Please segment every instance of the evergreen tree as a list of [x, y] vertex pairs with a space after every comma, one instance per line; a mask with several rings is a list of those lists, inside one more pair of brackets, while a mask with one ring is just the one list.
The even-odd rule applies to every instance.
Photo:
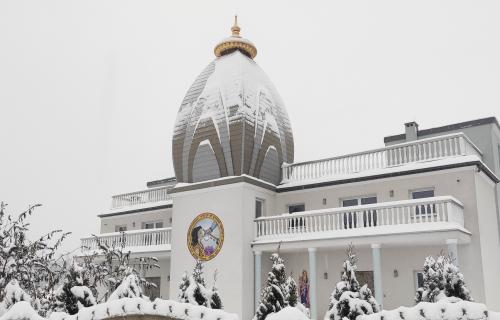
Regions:
[[297, 285], [295, 281], [292, 276], [287, 277], [286, 285], [288, 296], [288, 305], [292, 307], [293, 307], [297, 306], [298, 300], [298, 290]]
[[189, 287], [191, 282], [188, 274], [186, 270], [185, 272], [179, 285], [180, 292], [178, 297], [178, 301], [182, 303], [188, 303], [189, 301], [188, 297], [186, 292]]
[[418, 289], [415, 298], [416, 302], [436, 302], [445, 297], [454, 297], [468, 301], [473, 301], [469, 291], [465, 284], [463, 274], [459, 271], [458, 267], [453, 264], [453, 259], [449, 256], [442, 254], [440, 254], [436, 259], [431, 256], [426, 257], [424, 264], [423, 271], [424, 284], [423, 287]]
[[271, 272], [269, 272], [265, 287], [262, 291], [260, 302], [254, 317], [255, 320], [264, 320], [268, 314], [279, 311], [288, 305], [287, 297], [288, 295], [286, 285], [286, 277], [284, 261], [277, 253], [271, 255], [272, 267]]
[[217, 285], [216, 287], [217, 275], [217, 269], [214, 274], [214, 283], [213, 283], [211, 295], [210, 300], [210, 308], [215, 309], [223, 309], [223, 306], [222, 301], [218, 292]]
[[199, 260], [197, 260], [192, 274], [193, 282], [194, 287], [192, 291], [192, 299], [194, 299], [197, 305], [209, 307], [209, 299], [206, 294], [205, 282], [203, 274], [203, 263]]
[[371, 314], [379, 311], [379, 305], [373, 296], [371, 291], [366, 284], [360, 288], [359, 282], [357, 281], [355, 273], [357, 269], [357, 263], [358, 259], [354, 251], [354, 247], [351, 243], [347, 248], [346, 253], [347, 257], [343, 264], [343, 271], [341, 277], [341, 281], [337, 283], [335, 288], [330, 297], [329, 310], [324, 317], [333, 320], [341, 320], [345, 318], [351, 320], [355, 320], [357, 316], [365, 314]]

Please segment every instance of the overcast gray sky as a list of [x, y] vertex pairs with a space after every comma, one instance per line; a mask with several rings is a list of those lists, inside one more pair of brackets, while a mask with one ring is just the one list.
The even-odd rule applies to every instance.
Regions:
[[[98, 232], [99, 221], [96, 216], [109, 207], [111, 195], [145, 188], [146, 181], [172, 176], [171, 136], [177, 111], [185, 93], [198, 74], [214, 58], [213, 47], [220, 39], [229, 35], [234, 13], [238, 13], [243, 35], [255, 43], [258, 49], [256, 60], [274, 82], [286, 105], [294, 130], [296, 161], [343, 154], [383, 146], [383, 136], [403, 132], [403, 122], [415, 120], [424, 128], [500, 114], [500, 1], [244, 1], [68, 0], [0, 0], [0, 199], [9, 203], [10, 212], [16, 213], [32, 202], [44, 204], [32, 221], [35, 234], [57, 227], [74, 232], [65, 247], [71, 249], [78, 246], [80, 237]], [[311, 141], [322, 142], [327, 148], [318, 148]]]

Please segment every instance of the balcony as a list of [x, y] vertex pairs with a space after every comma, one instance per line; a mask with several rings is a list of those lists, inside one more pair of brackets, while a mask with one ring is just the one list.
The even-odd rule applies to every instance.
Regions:
[[285, 214], [274, 216], [262, 217], [255, 219], [255, 239], [254, 244], [260, 244], [284, 242], [299, 242], [308, 240], [341, 239], [360, 237], [367, 237], [390, 235], [399, 235], [445, 231], [456, 231], [466, 236], [462, 239], [467, 240], [469, 233], [464, 227], [464, 220], [463, 205], [453, 197], [446, 196], [422, 199], [398, 201], [350, 207], [346, 207], [307, 211], [302, 213]]
[[[149, 252], [166, 252], [171, 250], [171, 228], [159, 228], [155, 229], [145, 229], [122, 232], [117, 232], [98, 235], [97, 237], [101, 242], [110, 246], [114, 244], [119, 245], [121, 241], [125, 241], [125, 250], [132, 253]], [[97, 239], [93, 235], [92, 237], [82, 238], [81, 243], [82, 253], [94, 252], [98, 250]]]
[[117, 209], [125, 207], [146, 204], [152, 204], [161, 202], [171, 200], [171, 196], [168, 194], [168, 190], [172, 187], [159, 187], [157, 188], [152, 188], [140, 191], [139, 191], [112, 196], [112, 204], [111, 209]]
[[446, 135], [399, 144], [378, 149], [315, 161], [302, 162], [291, 164], [283, 164], [282, 171], [282, 184], [301, 182], [328, 177], [337, 177], [367, 171], [373, 171], [391, 168], [403, 165], [460, 156], [477, 156], [480, 160], [482, 156], [481, 151], [462, 133]]

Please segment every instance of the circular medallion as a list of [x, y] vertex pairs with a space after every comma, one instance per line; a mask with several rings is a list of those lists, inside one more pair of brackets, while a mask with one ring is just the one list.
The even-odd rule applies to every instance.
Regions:
[[187, 243], [190, 253], [195, 259], [203, 261], [208, 261], [217, 256], [221, 249], [224, 239], [224, 229], [221, 221], [215, 214], [206, 212], [199, 215], [192, 221], [187, 234]]

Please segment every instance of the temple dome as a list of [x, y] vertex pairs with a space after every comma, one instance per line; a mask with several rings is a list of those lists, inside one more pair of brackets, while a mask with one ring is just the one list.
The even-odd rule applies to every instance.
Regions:
[[[292, 130], [284, 105], [276, 89], [263, 71], [252, 58], [252, 52], [237, 44], [228, 44], [225, 50], [215, 51], [217, 58], [206, 67], [193, 83], [181, 104], [176, 120], [172, 142], [174, 167], [178, 182], [199, 182], [227, 176], [234, 176], [246, 174], [278, 185], [281, 178], [281, 164], [293, 162], [294, 151]], [[249, 43], [255, 48], [248, 40], [244, 40], [245, 45]]]

